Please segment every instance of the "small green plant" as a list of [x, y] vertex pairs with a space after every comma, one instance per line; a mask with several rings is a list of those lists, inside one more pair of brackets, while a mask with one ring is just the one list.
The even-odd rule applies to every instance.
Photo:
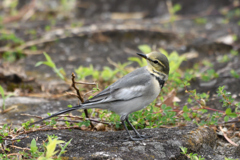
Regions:
[[7, 130], [7, 124], [4, 124], [0, 130], [0, 143], [3, 143], [4, 140], [3, 139], [8, 136], [8, 132], [6, 132]]
[[194, 18], [195, 23], [200, 24], [206, 24], [207, 23], [207, 19], [205, 18], [200, 17], [195, 19]]
[[50, 56], [46, 53], [45, 52], [43, 53], [47, 61], [41, 61], [36, 63], [35, 66], [36, 67], [37, 67], [43, 64], [48, 66], [52, 68], [55, 73], [62, 79], [65, 80], [65, 76], [66, 74], [63, 68], [57, 68], [55, 64], [52, 60]]
[[238, 117], [237, 116], [237, 114], [233, 112], [232, 111], [230, 107], [234, 106], [235, 110], [235, 112], [239, 112], [240, 104], [240, 102], [234, 104], [234, 102], [233, 104], [234, 100], [231, 95], [231, 93], [230, 93], [225, 90], [224, 89], [225, 86], [221, 86], [223, 87], [219, 87], [217, 92], [219, 97], [221, 97], [220, 102], [224, 103], [223, 104], [223, 107], [227, 107], [227, 108], [225, 112], [226, 116], [225, 115], [224, 120], [227, 122], [229, 119], [229, 117], [234, 118]]
[[233, 56], [237, 56], [239, 54], [238, 51], [234, 50], [231, 50], [230, 52]]
[[143, 67], [147, 65], [147, 61], [145, 59], [141, 58], [141, 59], [138, 57], [129, 57], [128, 60], [133, 62], [137, 62], [140, 67]]
[[152, 50], [150, 46], [146, 44], [142, 44], [144, 45], [139, 45], [138, 48], [140, 50], [144, 53], [146, 54], [152, 52]]
[[232, 34], [233, 40], [233, 41], [237, 41], [238, 39], [238, 37], [235, 33], [233, 36]]
[[218, 59], [218, 62], [223, 63], [225, 63], [231, 60], [230, 59], [228, 56], [228, 55], [225, 55], [221, 57]]
[[102, 76], [103, 80], [108, 81], [112, 81], [115, 76], [119, 71], [120, 70], [115, 69], [117, 70], [113, 70], [109, 67], [105, 66], [102, 72], [101, 73], [101, 78]]
[[77, 69], [75, 69], [76, 75], [77, 73], [77, 78], [81, 80], [86, 80], [84, 79], [88, 76], [92, 76], [94, 80], [95, 79], [99, 79], [100, 74], [99, 71], [95, 70], [94, 69], [92, 65], [91, 65], [88, 67], [79, 66], [79, 68]]
[[233, 77], [235, 78], [239, 78], [240, 76], [235, 70], [231, 70], [230, 72]]
[[21, 52], [23, 51], [17, 48], [18, 46], [23, 44], [25, 42], [20, 38], [19, 38], [13, 33], [4, 33], [0, 35], [0, 41], [2, 41], [4, 45], [6, 42], [6, 46], [4, 47], [9, 47], [9, 50], [5, 51], [2, 56], [4, 60], [12, 62], [20, 58], [24, 57], [23, 53]]
[[99, 80], [101, 77], [103, 81], [107, 81], [112, 82], [114, 78], [115, 78], [117, 74], [120, 74], [122, 76], [127, 74], [128, 73], [125, 69], [125, 67], [132, 63], [130, 62], [129, 62], [121, 64], [121, 63], [114, 64], [116, 68], [115, 69], [111, 69], [110, 67], [105, 66], [102, 71], [95, 70], [91, 64], [89, 67], [85, 67], [81, 66], [77, 69], [75, 69], [76, 75], [77, 73], [77, 78], [81, 80], [85, 80], [85, 78], [89, 76], [93, 78], [95, 80]]
[[72, 11], [74, 7], [76, 4], [76, 0], [61, 0], [60, 2], [61, 6], [60, 4], [60, 10], [62, 10], [64, 12], [68, 12]]
[[[68, 146], [72, 139], [71, 140], [67, 142], [60, 140], [58, 140], [58, 137], [54, 135], [50, 136], [48, 134], [48, 143], [44, 143], [38, 147], [35, 139], [32, 139], [29, 152], [21, 151], [18, 152], [18, 154], [10, 156], [8, 154], [4, 153], [5, 154], [0, 154], [0, 158], [3, 159], [13, 159], [17, 158], [16, 155], [18, 156], [20, 155], [25, 159], [30, 159], [47, 160], [51, 160], [56, 159], [60, 160], [62, 154], [66, 152], [66, 147]], [[56, 151], [58, 145], [61, 149]], [[9, 152], [10, 152], [10, 149], [8, 148], [4, 148]], [[63, 146], [59, 144], [63, 144], [64, 143], [66, 144]], [[1, 143], [2, 143], [1, 139], [0, 142]], [[55, 154], [59, 153], [58, 154], [58, 155]], [[1, 131], [0, 133], [1, 135]]]
[[0, 40], [2, 40], [14, 43], [15, 44], [22, 44], [25, 42], [23, 40], [17, 37], [14, 33], [6, 34], [3, 33], [2, 35], [1, 33]]
[[0, 91], [2, 98], [3, 102], [2, 103], [2, 114], [4, 112], [5, 108], [5, 103], [6, 99], [12, 96], [15, 96], [13, 95], [15, 94], [11, 93], [6, 96], [5, 97], [5, 93], [3, 88], [0, 84]]
[[[9, 11], [10, 15], [14, 16], [15, 15], [18, 13], [17, 7], [19, 2], [18, 0], [12, 0], [9, 2], [7, 0], [3, 1], [6, 2], [2, 5], [4, 5], [4, 7], [9, 9]], [[7, 1], [8, 3], [6, 3]]]
[[[188, 103], [194, 107], [189, 108], [186, 106], [183, 107], [183, 112], [182, 116], [185, 120], [189, 121], [193, 119], [194, 123], [195, 123], [201, 126], [204, 125], [218, 125], [219, 119], [220, 121], [222, 117], [226, 123], [230, 118], [236, 118], [239, 114], [240, 102], [236, 103], [234, 103], [234, 99], [232, 98], [231, 93], [230, 93], [225, 90], [224, 91], [224, 86], [220, 86], [217, 92], [219, 97], [221, 98], [220, 101], [223, 105], [223, 107], [227, 107], [228, 108], [224, 111], [215, 109], [207, 107], [206, 105], [206, 101], [208, 101], [209, 95], [209, 93], [205, 93], [199, 94], [194, 90], [186, 90], [186, 91], [189, 95]], [[201, 120], [201, 115], [208, 112], [208, 110], [216, 111], [214, 113], [206, 115], [208, 116], [203, 121], [203, 119], [199, 122], [198, 122], [200, 118]], [[230, 108], [235, 108], [235, 111], [231, 111], [233, 110]], [[195, 105], [197, 101], [197, 105], [193, 106]]]
[[[60, 140], [59, 140], [56, 138], [52, 139], [51, 136], [48, 136], [48, 141], [49, 141], [47, 145], [45, 146], [46, 150], [44, 154], [44, 155], [41, 156], [37, 159], [40, 160], [52, 160], [52, 157], [56, 155], [58, 151], [55, 151], [57, 146], [58, 145], [61, 149], [61, 150], [58, 156], [56, 157], [59, 158], [60, 158], [61, 154], [65, 153], [66, 152], [65, 150], [67, 146], [71, 141], [71, 140], [65, 144], [65, 146], [63, 147], [59, 144], [64, 143], [65, 143], [64, 141]], [[34, 142], [33, 143], [34, 145], [33, 146], [34, 150], [36, 150], [36, 146]]]
[[201, 77], [203, 81], [209, 81], [214, 78], [218, 78], [219, 76], [215, 71], [214, 69], [211, 69], [207, 70], [203, 75], [202, 73]]
[[203, 160], [206, 158], [203, 158], [196, 153], [189, 153], [188, 155], [187, 150], [189, 150], [185, 147], [180, 146], [180, 149], [183, 151], [181, 153], [188, 157], [189, 159], [194, 160]]
[[203, 62], [202, 62], [204, 66], [209, 67], [213, 67], [213, 64], [208, 60], [203, 60]]
[[50, 31], [51, 30], [51, 26], [47, 25], [46, 27], [45, 25], [45, 31]]
[[34, 139], [33, 138], [30, 145], [30, 149], [31, 155], [32, 155], [34, 159], [35, 158], [39, 157], [42, 153], [41, 154], [38, 150], [38, 148], [36, 144], [36, 140]]
[[176, 20], [177, 16], [176, 17], [176, 12], [180, 11], [182, 7], [181, 6], [180, 4], [174, 4], [174, 6], [173, 7], [169, 7], [170, 18], [170, 22], [172, 23]]

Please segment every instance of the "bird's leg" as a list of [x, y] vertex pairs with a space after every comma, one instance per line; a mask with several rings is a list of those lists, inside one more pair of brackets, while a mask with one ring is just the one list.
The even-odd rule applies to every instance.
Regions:
[[127, 116], [126, 119], [127, 122], [131, 127], [134, 131], [136, 135], [140, 138], [145, 138], [143, 139], [152, 138], [152, 136], [141, 135], [134, 127], [129, 121]]
[[128, 129], [127, 128], [125, 123], [123, 119], [122, 121], [122, 125], [123, 123], [124, 127], [128, 134], [130, 138], [130, 140], [135, 141], [144, 140], [146, 138], [138, 137], [140, 138], [136, 138], [132, 137]]

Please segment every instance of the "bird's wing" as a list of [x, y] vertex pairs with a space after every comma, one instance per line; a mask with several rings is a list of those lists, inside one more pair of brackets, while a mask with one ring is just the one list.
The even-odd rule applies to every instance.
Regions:
[[95, 96], [84, 103], [84, 104], [91, 103], [103, 103], [115, 101], [128, 100], [138, 97], [142, 96], [143, 95], [146, 88], [147, 83], [150, 83], [151, 78], [149, 72], [146, 72], [145, 68], [141, 68], [132, 72], [126, 76], [123, 77], [113, 84]]

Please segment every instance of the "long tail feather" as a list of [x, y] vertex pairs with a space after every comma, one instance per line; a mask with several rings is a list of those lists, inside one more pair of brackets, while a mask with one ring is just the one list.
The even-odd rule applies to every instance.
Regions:
[[71, 108], [66, 109], [51, 115], [52, 116], [47, 117], [35, 122], [30, 124], [30, 126], [41, 122], [43, 121], [51, 118], [65, 113], [78, 109], [82, 106], [80, 105], [76, 106], [75, 106]]

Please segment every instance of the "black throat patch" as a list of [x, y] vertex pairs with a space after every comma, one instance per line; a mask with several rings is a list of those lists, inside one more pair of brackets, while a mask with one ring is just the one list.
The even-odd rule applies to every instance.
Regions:
[[150, 74], [156, 78], [161, 88], [162, 89], [165, 83], [166, 82], [153, 74]]

